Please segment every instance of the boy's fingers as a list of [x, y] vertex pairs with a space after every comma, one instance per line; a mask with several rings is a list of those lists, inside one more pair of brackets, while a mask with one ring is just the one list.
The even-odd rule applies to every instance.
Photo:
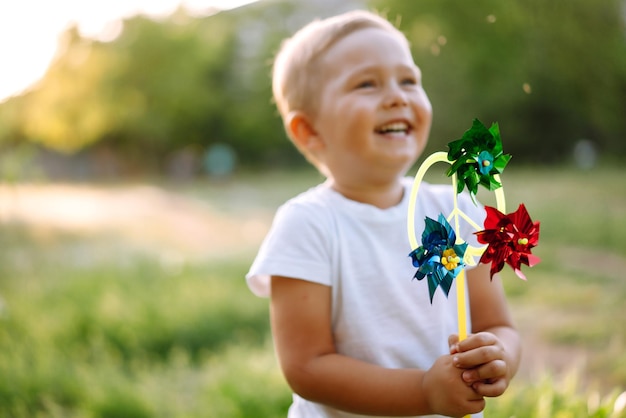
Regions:
[[493, 379], [499, 379], [507, 375], [507, 364], [502, 360], [495, 360], [478, 367], [464, 371], [461, 378], [467, 383], [473, 383], [478, 381], [487, 382]]
[[479, 394], [483, 396], [490, 397], [496, 397], [502, 395], [505, 391], [508, 385], [506, 379], [502, 378], [488, 383], [481, 381], [476, 382], [472, 384], [472, 388]]
[[500, 347], [491, 345], [479, 348], [471, 351], [454, 353], [453, 356], [453, 363], [456, 367], [470, 369], [495, 361], [504, 359], [504, 353]]
[[496, 339], [495, 335], [485, 332], [481, 332], [483, 333], [472, 334], [462, 341], [458, 342], [458, 351], [461, 352], [469, 351], [483, 346], [487, 346], [497, 344], [498, 340]]
[[448, 337], [448, 342], [450, 349], [450, 354], [454, 354], [458, 352], [458, 349], [457, 344], [459, 339], [457, 334], [453, 334]]
[[448, 341], [450, 345], [456, 344], [459, 340], [459, 338], [457, 334], [452, 334], [448, 336]]

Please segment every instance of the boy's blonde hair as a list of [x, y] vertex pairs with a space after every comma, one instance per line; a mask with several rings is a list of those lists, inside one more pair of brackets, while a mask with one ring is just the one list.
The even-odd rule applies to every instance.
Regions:
[[[404, 41], [408, 43], [404, 35], [392, 24], [384, 18], [374, 13], [361, 10], [356, 10], [322, 20], [316, 20], [303, 27], [290, 38], [284, 40], [274, 61], [272, 82], [273, 96], [284, 123], [288, 124], [289, 114], [294, 111], [300, 111], [315, 119], [319, 99], [320, 79], [321, 72], [319, 66], [320, 57], [338, 41], [359, 30], [371, 28], [377, 28], [399, 35]], [[305, 156], [310, 159], [306, 152], [300, 149]]]

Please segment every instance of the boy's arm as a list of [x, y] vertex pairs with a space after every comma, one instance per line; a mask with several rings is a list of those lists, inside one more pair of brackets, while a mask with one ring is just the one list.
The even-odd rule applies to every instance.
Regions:
[[473, 334], [463, 341], [453, 346], [453, 359], [458, 367], [469, 369], [464, 372], [463, 379], [472, 385], [477, 392], [484, 396], [499, 396], [505, 391], [518, 369], [521, 355], [521, 341], [510, 314], [502, 284], [499, 275], [494, 275], [493, 280], [490, 279], [490, 265], [481, 264], [475, 268], [467, 272], [467, 278]]
[[351, 358], [336, 352], [331, 327], [331, 287], [296, 279], [281, 277], [271, 277], [271, 324], [278, 358], [284, 374], [291, 388], [303, 398], [342, 410], [369, 415], [419, 415], [435, 413], [457, 416], [481, 411], [484, 407], [484, 399], [461, 380], [463, 371], [452, 364], [452, 355], [441, 356], [428, 371], [413, 369], [388, 369]]

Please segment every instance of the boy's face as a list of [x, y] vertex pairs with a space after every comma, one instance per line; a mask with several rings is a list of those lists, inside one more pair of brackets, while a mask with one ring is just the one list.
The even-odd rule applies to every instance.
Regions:
[[319, 107], [313, 122], [314, 130], [323, 145], [317, 155], [326, 166], [336, 181], [348, 182], [352, 185], [390, 180], [404, 174], [417, 159], [425, 147], [431, 124], [432, 114], [431, 105], [421, 83], [421, 73], [414, 63], [407, 43], [397, 35], [379, 29], [370, 28], [357, 31], [340, 40], [328, 50], [321, 59], [321, 79]]

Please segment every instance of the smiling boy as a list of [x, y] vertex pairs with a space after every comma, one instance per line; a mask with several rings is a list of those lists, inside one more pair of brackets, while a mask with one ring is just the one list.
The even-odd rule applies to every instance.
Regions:
[[[414, 272], [407, 255], [410, 249], [406, 232], [406, 218], [411, 179], [404, 177], [426, 146], [432, 119], [431, 106], [405, 36], [382, 17], [361, 10], [310, 23], [284, 43], [274, 63], [273, 92], [288, 135], [295, 145], [327, 178], [324, 183], [288, 201], [280, 209], [246, 279], [254, 294], [270, 297], [271, 325], [279, 363], [295, 397], [289, 417], [419, 416], [433, 414], [457, 416], [483, 411], [486, 396], [501, 396], [517, 369], [520, 355], [520, 340], [513, 326], [499, 278], [490, 283], [489, 267], [482, 265], [467, 271], [472, 335], [458, 344], [454, 289], [447, 300], [439, 294], [431, 304], [426, 290], [411, 280]], [[421, 189], [416, 211], [418, 224], [427, 216], [433, 218], [452, 209], [450, 186], [425, 186]], [[463, 194], [458, 201], [463, 211], [476, 219], [484, 219], [484, 211]]]

